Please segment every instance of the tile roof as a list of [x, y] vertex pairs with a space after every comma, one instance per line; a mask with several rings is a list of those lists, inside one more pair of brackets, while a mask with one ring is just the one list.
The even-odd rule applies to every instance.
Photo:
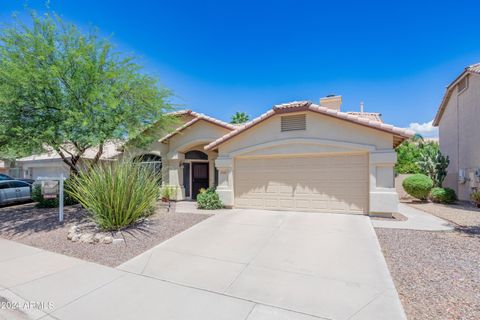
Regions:
[[446, 91], [443, 97], [440, 105], [434, 119], [433, 124], [434, 126], [438, 126], [443, 115], [444, 110], [451, 95], [456, 83], [460, 80], [467, 74], [472, 73], [476, 74], [480, 74], [480, 63], [476, 63], [465, 68], [461, 74], [453, 81], [447, 86]]
[[480, 63], [476, 63], [478, 64], [474, 64], [466, 68], [468, 71], [480, 74]]
[[224, 142], [276, 114], [300, 111], [310, 111], [322, 114], [340, 119], [379, 130], [390, 133], [398, 137], [402, 140], [405, 138], [409, 138], [415, 134], [411, 130], [395, 127], [376, 120], [371, 120], [369, 116], [355, 114], [355, 112], [351, 113], [341, 112], [314, 104], [309, 101], [295, 101], [293, 102], [277, 105], [257, 118], [245, 124], [233, 131], [214, 141], [205, 147], [206, 150], [212, 149]]
[[[15, 160], [21, 162], [33, 161], [61, 159], [60, 155], [50, 147], [45, 147], [46, 152], [25, 157]], [[103, 150], [102, 156], [99, 158], [102, 160], [106, 160], [111, 159], [121, 154], [120, 147], [121, 149], [122, 143], [120, 142], [114, 142], [110, 141], [110, 142], [105, 143]], [[81, 159], [94, 159], [97, 152], [99, 151], [97, 147], [87, 149]], [[73, 151], [73, 147], [66, 145], [64, 147]]]
[[359, 117], [364, 118], [371, 121], [375, 121], [383, 123], [383, 120], [380, 113], [361, 112], [345, 112], [348, 114], [359, 116]]
[[167, 135], [158, 140], [159, 142], [163, 142], [167, 140], [197, 122], [203, 120], [220, 126], [230, 130], [234, 130], [238, 127], [236, 125], [230, 124], [214, 118], [201, 113], [198, 113], [191, 110], [182, 110], [170, 113], [169, 115], [183, 115], [188, 114], [196, 117], [185, 123]]

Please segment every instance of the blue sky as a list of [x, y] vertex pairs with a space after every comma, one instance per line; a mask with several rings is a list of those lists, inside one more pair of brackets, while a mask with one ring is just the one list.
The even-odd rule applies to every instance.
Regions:
[[[148, 1], [50, 0], [50, 8], [68, 20], [85, 28], [90, 24], [96, 26], [106, 35], [113, 35], [112, 39], [122, 51], [135, 53], [147, 72], [159, 78], [161, 82], [177, 94], [176, 101], [189, 108], [226, 120], [236, 111], [243, 111], [256, 117], [275, 104], [296, 100], [318, 101], [320, 97], [330, 94], [343, 95], [343, 111], [359, 110], [360, 101], [364, 101], [366, 111], [381, 112], [385, 122], [406, 128], [412, 123], [424, 124], [432, 120], [446, 87], [466, 66], [480, 61], [480, 20], [474, 17], [480, 10], [480, 1], [457, 1], [453, 2], [429, 1], [258, 1]], [[12, 11], [22, 11], [26, 2], [30, 7], [42, 11], [45, 1], [32, 1], [0, 0], [0, 21], [8, 21]]]

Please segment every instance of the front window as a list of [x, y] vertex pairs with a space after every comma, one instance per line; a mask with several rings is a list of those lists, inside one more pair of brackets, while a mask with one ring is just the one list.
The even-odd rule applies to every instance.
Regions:
[[196, 150], [192, 150], [185, 153], [185, 159], [196, 160], [208, 160], [208, 155], [205, 153], [201, 151]]
[[135, 160], [139, 162], [141, 165], [151, 169], [154, 174], [161, 178], [162, 178], [162, 158], [159, 156], [151, 154], [146, 154], [135, 158]]

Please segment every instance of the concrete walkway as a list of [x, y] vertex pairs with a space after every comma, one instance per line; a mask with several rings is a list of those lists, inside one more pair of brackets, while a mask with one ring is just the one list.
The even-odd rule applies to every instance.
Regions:
[[409, 219], [405, 221], [398, 221], [380, 220], [372, 219], [371, 221], [373, 226], [377, 228], [407, 229], [413, 230], [434, 231], [450, 231], [454, 229], [454, 227], [446, 221], [442, 219], [432, 215], [420, 210], [418, 210], [402, 203], [399, 203], [399, 212]]
[[245, 210], [244, 212], [218, 214], [189, 229], [116, 269], [49, 252], [10, 241], [0, 239], [0, 303], [10, 308], [0, 308], [0, 319], [111, 319], [260, 320], [369, 319], [406, 319], [369, 218], [362, 216]]

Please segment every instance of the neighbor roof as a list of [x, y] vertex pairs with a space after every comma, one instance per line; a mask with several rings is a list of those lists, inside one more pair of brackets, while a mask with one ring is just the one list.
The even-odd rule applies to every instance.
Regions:
[[[46, 152], [25, 157], [15, 160], [21, 162], [35, 161], [42, 160], [50, 160], [61, 159], [61, 156], [54, 150], [50, 147], [45, 147]], [[121, 154], [120, 148], [123, 144], [121, 142], [117, 142], [109, 141], [104, 144], [102, 156], [99, 158], [102, 160], [106, 160], [111, 159]], [[95, 147], [87, 149], [81, 158], [90, 160], [94, 159], [99, 149]], [[71, 146], [65, 145], [64, 148], [73, 150], [74, 148]], [[67, 153], [66, 156], [70, 156]]]
[[345, 112], [348, 114], [359, 116], [359, 117], [364, 118], [371, 121], [375, 121], [383, 123], [383, 120], [380, 113], [361, 112]]
[[225, 128], [229, 130], [233, 130], [237, 128], [237, 126], [230, 124], [214, 118], [201, 113], [197, 113], [191, 110], [181, 110], [174, 112], [170, 113], [170, 115], [191, 115], [195, 117], [191, 120], [187, 122], [159, 140], [159, 142], [163, 142], [169, 139], [175, 135], [199, 121], [203, 120], [208, 122]]
[[397, 145], [407, 138], [409, 138], [414, 135], [414, 132], [409, 130], [392, 126], [377, 120], [371, 120], [364, 116], [353, 113], [340, 112], [329, 108], [314, 104], [309, 101], [295, 101], [289, 103], [277, 105], [257, 118], [249, 122], [229, 133], [214, 141], [205, 147], [207, 150], [215, 148], [226, 141], [247, 130], [275, 115], [284, 113], [304, 111], [311, 111], [346, 121], [361, 125], [393, 134], [396, 138], [393, 144]]
[[465, 68], [463, 72], [452, 82], [447, 86], [446, 91], [436, 115], [434, 120], [433, 123], [434, 126], [438, 126], [440, 121], [442, 117], [447, 104], [450, 97], [456, 84], [465, 76], [468, 74], [480, 74], [480, 63], [476, 63]]

